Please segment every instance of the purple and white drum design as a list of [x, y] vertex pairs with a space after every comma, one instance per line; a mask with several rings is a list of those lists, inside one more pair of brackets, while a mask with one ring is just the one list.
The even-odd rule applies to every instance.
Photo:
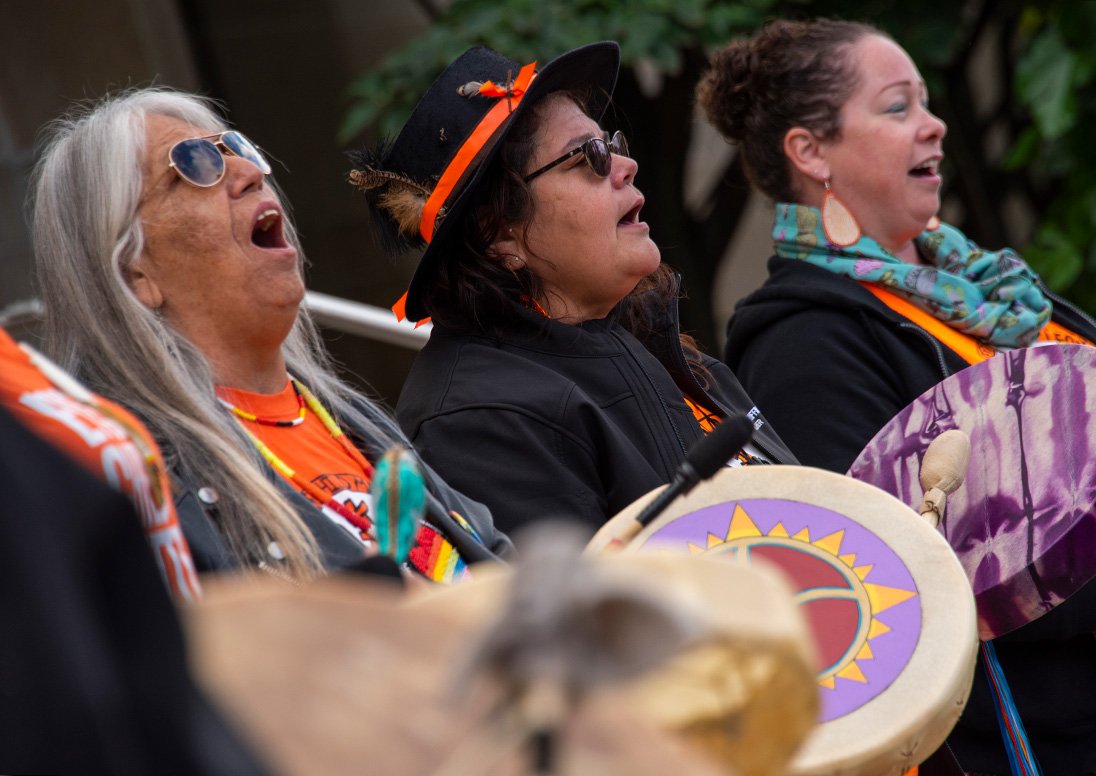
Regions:
[[796, 600], [814, 638], [818, 660], [816, 668], [821, 695], [820, 722], [828, 722], [856, 710], [888, 688], [907, 665], [921, 634], [922, 612], [916, 584], [904, 561], [868, 528], [832, 509], [787, 499], [769, 498], [726, 502], [681, 515], [647, 535], [639, 546], [651, 550], [675, 550], [769, 561], [781, 569], [790, 583]]
[[[733, 561], [775, 565], [783, 572], [813, 640], [821, 708], [819, 723], [794, 760], [792, 774], [901, 774], [935, 750], [957, 720], [969, 691], [976, 649], [974, 601], [960, 564], [942, 536], [909, 507], [879, 489], [840, 474], [800, 466], [753, 466], [723, 470], [678, 500], [621, 549], [624, 553], [665, 551], [715, 556]], [[621, 525], [633, 520], [654, 495], [648, 494], [611, 519], [590, 542], [590, 552], [608, 548]]]
[[971, 438], [971, 459], [963, 486], [950, 496], [940, 528], [962, 563], [977, 599], [979, 634], [985, 640], [1007, 633], [1046, 613], [1096, 576], [1096, 348], [1078, 345], [1051, 345], [1008, 352], [972, 366], [941, 382], [909, 405], [875, 436], [849, 469], [850, 476], [876, 486], [909, 504], [919, 504], [923, 494], [919, 481], [920, 464], [929, 442], [945, 430], [960, 429]]

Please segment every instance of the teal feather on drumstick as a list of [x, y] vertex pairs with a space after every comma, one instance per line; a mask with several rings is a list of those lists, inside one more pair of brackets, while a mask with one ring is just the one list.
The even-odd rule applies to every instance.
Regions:
[[375, 513], [374, 530], [379, 552], [401, 563], [406, 561], [411, 550], [418, 527], [425, 512], [426, 502], [426, 491], [423, 477], [413, 457], [406, 448], [396, 446], [388, 450], [377, 463], [370, 489]]

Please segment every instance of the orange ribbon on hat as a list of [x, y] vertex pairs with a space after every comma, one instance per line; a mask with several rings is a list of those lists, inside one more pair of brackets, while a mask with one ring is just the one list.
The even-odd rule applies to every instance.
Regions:
[[[437, 184], [424, 206], [420, 224], [420, 233], [427, 244], [431, 243], [436, 227], [438, 218], [443, 206], [469, 167], [505, 120], [509, 117], [520, 102], [535, 76], [536, 61], [523, 66], [517, 77], [509, 87], [500, 86], [488, 80], [479, 87], [478, 93], [483, 96], [500, 100], [484, 116], [458, 150], [442, 174]], [[399, 321], [405, 320], [407, 295], [406, 291], [391, 308]], [[429, 318], [418, 321], [417, 326], [425, 324]]]
[[470, 165], [503, 122], [519, 104], [535, 75], [535, 61], [524, 66], [509, 88], [500, 87], [489, 81], [480, 87], [480, 94], [500, 100], [480, 121], [445, 169], [424, 207], [420, 223], [420, 234], [429, 245], [435, 232], [437, 217], [443, 205]]
[[[406, 304], [408, 293], [406, 290], [392, 306], [391, 309], [398, 321], [403, 322], [406, 318]], [[418, 328], [430, 322], [430, 318], [426, 317], [415, 322], [414, 328]]]
[[519, 72], [519, 79], [514, 81], [510, 87], [498, 86], [493, 81], [488, 81], [482, 84], [478, 91], [480, 95], [497, 98], [508, 97], [518, 100], [523, 96], [528, 83], [519, 83], [522, 73]]

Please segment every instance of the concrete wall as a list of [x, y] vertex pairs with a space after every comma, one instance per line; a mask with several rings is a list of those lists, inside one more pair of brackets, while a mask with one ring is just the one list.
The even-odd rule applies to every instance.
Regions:
[[[274, 161], [275, 175], [292, 205], [310, 264], [307, 277], [310, 288], [386, 307], [403, 291], [410, 276], [410, 267], [394, 267], [375, 253], [368, 228], [364, 203], [345, 182], [347, 161], [335, 138], [337, 127], [348, 102], [345, 90], [351, 79], [429, 23], [416, 3], [331, 0], [67, 0], [62, 2], [0, 1], [0, 308], [33, 295], [31, 248], [23, 208], [38, 130], [75, 100], [98, 97], [112, 89], [156, 83], [207, 94], [224, 102], [229, 120], [262, 145]], [[366, 376], [385, 400], [394, 401], [412, 357], [410, 351], [331, 333], [332, 350], [350, 372]]]
[[31, 248], [23, 212], [28, 176], [34, 161], [34, 141], [39, 129], [74, 100], [100, 95], [108, 88], [149, 81], [154, 74], [187, 90], [197, 87], [198, 81], [175, 6], [168, 0], [109, 0], [61, 2], [34, 2], [30, 0], [0, 0], [0, 307], [31, 295]]

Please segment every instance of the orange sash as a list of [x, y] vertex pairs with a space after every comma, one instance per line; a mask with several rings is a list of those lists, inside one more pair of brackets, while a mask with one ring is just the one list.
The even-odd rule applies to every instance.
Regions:
[[[920, 326], [969, 363], [976, 364], [997, 354], [997, 349], [960, 332], [892, 292], [873, 284], [862, 282], [863, 286], [891, 309]], [[1094, 343], [1050, 320], [1044, 327], [1038, 337], [1038, 341], [1068, 344], [1080, 344], [1093, 346]]]

